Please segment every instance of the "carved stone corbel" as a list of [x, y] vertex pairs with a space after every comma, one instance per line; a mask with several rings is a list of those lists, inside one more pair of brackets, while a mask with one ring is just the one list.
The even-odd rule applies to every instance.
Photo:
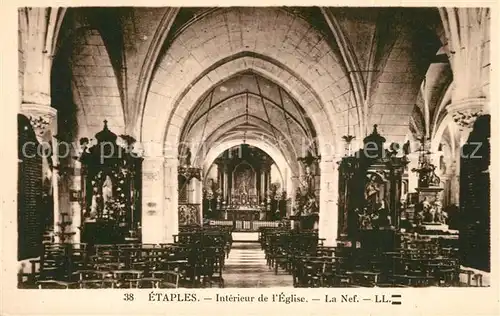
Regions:
[[458, 126], [460, 130], [471, 130], [476, 120], [479, 116], [484, 115], [488, 113], [487, 103], [487, 99], [483, 98], [471, 98], [469, 99], [465, 99], [457, 102], [453, 102], [447, 106], [447, 110], [451, 115], [454, 121]]
[[40, 142], [45, 141], [50, 141], [46, 137], [48, 130], [52, 136], [57, 135], [57, 110], [52, 107], [47, 105], [35, 104], [29, 104], [25, 103], [21, 105], [20, 112], [27, 117], [30, 121], [37, 138]]

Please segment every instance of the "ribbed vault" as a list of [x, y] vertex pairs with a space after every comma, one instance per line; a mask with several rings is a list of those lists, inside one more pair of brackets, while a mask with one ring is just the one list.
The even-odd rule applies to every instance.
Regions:
[[[189, 148], [195, 153], [194, 163], [201, 165], [208, 149], [218, 145], [226, 140], [228, 136], [240, 137], [243, 142], [247, 139], [252, 139], [270, 144], [281, 153], [288, 165], [296, 165], [297, 158], [305, 154], [305, 147], [313, 143], [316, 132], [302, 107], [285, 91], [278, 85], [263, 77], [251, 72], [242, 72], [214, 86], [202, 99], [189, 114], [181, 134], [182, 149]], [[298, 172], [297, 166], [293, 171]]]

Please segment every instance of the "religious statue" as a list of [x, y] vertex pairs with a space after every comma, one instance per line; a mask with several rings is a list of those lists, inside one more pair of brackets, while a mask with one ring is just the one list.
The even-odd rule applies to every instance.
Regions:
[[448, 214], [443, 210], [442, 205], [440, 201], [436, 201], [434, 204], [435, 210], [434, 222], [441, 224], [446, 224], [446, 221], [448, 217]]
[[204, 189], [205, 197], [207, 200], [212, 200], [214, 197], [214, 193], [212, 189], [213, 188], [208, 187], [207, 189]]
[[298, 215], [308, 215], [315, 214], [319, 212], [319, 208], [315, 194], [307, 189], [307, 188], [303, 186], [298, 188], [296, 195], [297, 207]]
[[428, 204], [430, 205], [426, 207], [426, 211], [424, 214], [424, 222], [430, 223], [434, 223], [436, 212], [436, 210], [433, 204]]
[[97, 217], [98, 213], [97, 199], [98, 197], [95, 193], [92, 197], [91, 206], [89, 215], [90, 219], [94, 219]]
[[54, 203], [53, 190], [53, 177], [56, 175], [53, 171], [53, 164], [51, 155], [50, 150], [46, 148], [44, 153], [42, 156], [42, 160], [43, 170], [44, 174], [42, 182], [42, 201], [43, 218], [45, 221], [45, 227], [48, 228], [53, 225], [53, 216], [54, 208], [53, 201]]
[[316, 197], [313, 193], [309, 193], [306, 198], [306, 202], [304, 208], [306, 214], [317, 214], [319, 209]]
[[187, 148], [186, 155], [186, 157], [185, 162], [187, 166], [191, 166], [191, 160], [192, 154], [190, 148]]
[[113, 195], [113, 186], [112, 181], [109, 175], [107, 175], [104, 182], [102, 186], [102, 195], [104, 208], [103, 212], [104, 214], [108, 214], [110, 210], [107, 208], [109, 202], [111, 202]]
[[274, 195], [275, 200], [281, 200], [283, 196], [282, 197], [282, 192], [280, 190], [276, 190], [275, 193], [275, 197]]
[[311, 170], [310, 166], [306, 166], [305, 170], [305, 174], [304, 179], [307, 185], [308, 190], [313, 191], [314, 189], [314, 177], [311, 171]]
[[240, 167], [239, 173], [238, 171], [235, 175], [235, 184], [236, 192], [232, 192], [232, 196], [237, 196], [243, 198], [243, 197], [247, 198], [251, 189], [251, 183], [252, 179], [251, 171], [248, 169], [243, 169], [242, 171]]
[[381, 185], [382, 184], [378, 183], [376, 175], [371, 175], [368, 182], [365, 187], [364, 196], [367, 208], [370, 210], [375, 210], [380, 202], [380, 197]]
[[427, 198], [425, 198], [420, 204], [418, 207], [416, 214], [416, 220], [417, 224], [420, 224], [424, 222], [429, 222], [432, 220], [428, 214], [429, 214], [429, 210], [431, 206], [431, 205]]
[[353, 211], [357, 214], [358, 218], [358, 225], [359, 229], [365, 230], [369, 230], [373, 229], [373, 223], [372, 225], [373, 220], [377, 220], [377, 218], [376, 214], [367, 212], [366, 208], [361, 209], [357, 208]]
[[240, 194], [245, 195], [247, 194], [247, 185], [246, 181], [242, 181], [240, 185]]
[[359, 213], [358, 215], [359, 227], [362, 229], [370, 229], [372, 228], [371, 223], [371, 219], [367, 214], [363, 213]]
[[427, 198], [420, 204], [420, 208], [417, 213], [417, 223], [430, 224], [445, 224], [448, 217], [448, 214], [443, 210], [441, 202], [437, 200], [432, 202], [430, 202]]
[[390, 227], [392, 224], [392, 219], [390, 215], [390, 210], [387, 201], [383, 200], [372, 209], [366, 208], [366, 207], [361, 210], [359, 208], [355, 209], [355, 212], [358, 216], [358, 228], [365, 230], [378, 229], [382, 227]]
[[418, 175], [418, 187], [426, 187], [439, 186], [440, 182], [441, 182], [440, 178], [436, 175], [435, 170], [436, 170], [436, 166], [429, 162], [428, 157], [423, 157], [419, 163], [419, 168], [413, 168], [411, 172], [416, 172]]

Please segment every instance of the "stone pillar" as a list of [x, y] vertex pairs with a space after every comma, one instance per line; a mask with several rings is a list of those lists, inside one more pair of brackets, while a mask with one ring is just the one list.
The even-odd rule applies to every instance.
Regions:
[[270, 164], [266, 164], [264, 168], [263, 167], [264, 172], [265, 186], [265, 192], [269, 191], [271, 188], [271, 166]]
[[76, 233], [73, 237], [73, 241], [76, 243], [80, 243], [81, 239], [82, 216], [82, 204], [81, 200], [86, 198], [82, 196], [81, 169], [82, 167], [80, 161], [76, 160], [73, 160], [73, 169], [74, 171], [71, 183], [70, 184], [70, 191], [78, 194], [80, 201], [70, 199], [70, 206], [72, 214], [72, 230]]
[[454, 88], [452, 94], [452, 99], [454, 103], [461, 100], [465, 100], [469, 98], [478, 98], [486, 96], [490, 93], [488, 90], [490, 62], [489, 52], [490, 46], [490, 8], [455, 8], [450, 7], [439, 9], [446, 37], [446, 44], [445, 48], [448, 54], [452, 68], [453, 74], [453, 82]]
[[196, 183], [195, 183], [197, 180], [193, 178], [194, 179], [190, 179], [186, 184], [187, 188], [187, 203], [196, 203]]
[[166, 242], [173, 242], [173, 235], [178, 234], [179, 230], [178, 207], [178, 159], [175, 157], [169, 157], [165, 159], [164, 172], [164, 195], [161, 197], [164, 198], [164, 209], [165, 215], [163, 224], [164, 230], [164, 238]]
[[450, 184], [451, 181], [449, 172], [446, 174], [439, 175], [441, 180], [441, 186], [443, 189], [443, 197], [442, 195], [443, 209], [445, 209], [450, 205], [451, 201], [451, 195], [453, 194], [450, 190], [451, 187]]
[[193, 198], [192, 203], [198, 204], [199, 206], [199, 215], [198, 213], [199, 222], [202, 226], [203, 222], [203, 217], [202, 196], [203, 196], [202, 189], [202, 183], [199, 179], [194, 178], [191, 180], [193, 192]]
[[228, 183], [229, 179], [228, 174], [228, 168], [226, 164], [224, 164], [223, 169], [223, 200], [227, 203], [229, 203], [230, 195]]
[[261, 168], [260, 173], [260, 195], [261, 201], [265, 201], [267, 193], [265, 187], [265, 172], [263, 168]]
[[165, 236], [164, 234], [165, 228], [163, 224], [165, 219], [165, 213], [167, 205], [164, 205], [163, 201], [165, 195], [164, 188], [164, 173], [163, 166], [165, 161], [163, 157], [147, 157], [143, 162], [143, 172], [142, 176], [143, 180], [142, 187], [142, 221], [141, 225], [142, 239], [142, 243], [161, 243], [165, 242]]
[[452, 200], [459, 206], [460, 196], [459, 194], [460, 190], [460, 161], [462, 157], [462, 146], [466, 143], [470, 133], [477, 118], [478, 117], [489, 113], [489, 107], [488, 100], [484, 98], [468, 98], [454, 101], [446, 107], [446, 109], [453, 119], [459, 130], [459, 141], [456, 159], [452, 165], [452, 173], [455, 177], [451, 180]]
[[458, 206], [459, 205], [460, 180], [459, 163], [456, 161], [454, 161], [451, 166], [451, 170], [449, 178], [450, 178], [450, 190], [451, 194], [450, 199], [450, 204], [454, 204]]
[[25, 104], [33, 104], [50, 105], [50, 77], [52, 65], [53, 41], [55, 40], [54, 35], [57, 19], [54, 14], [50, 14], [50, 8], [27, 8], [27, 10], [19, 10], [19, 17], [21, 36], [21, 48], [23, 52], [25, 63], [24, 68], [23, 81], [22, 102]]
[[459, 172], [462, 148], [466, 141], [477, 117], [489, 113], [489, 104], [487, 104], [489, 96], [490, 70], [490, 8], [453, 8], [440, 8], [439, 12], [443, 23], [447, 43], [445, 47], [449, 57], [453, 73], [453, 80], [452, 103], [445, 108], [452, 117], [460, 131], [460, 144], [458, 144], [459, 153], [454, 164], [451, 181], [452, 198], [458, 205], [459, 197]]
[[[57, 110], [51, 107], [50, 104], [22, 103], [20, 110], [21, 114], [25, 115], [30, 121], [38, 141], [41, 144], [47, 146], [49, 142], [52, 142], [52, 146], [50, 149], [52, 154], [53, 164], [51, 179], [52, 183], [52, 188], [54, 212], [54, 233], [60, 232], [59, 225], [61, 221], [59, 202], [59, 159], [59, 155], [57, 151], [57, 141], [54, 136], [57, 134]], [[44, 177], [46, 175], [41, 174], [40, 177]], [[41, 157], [45, 160], [46, 160], [46, 157]], [[43, 152], [39, 151], [39, 155]], [[57, 237], [56, 243], [59, 239]]]
[[338, 166], [334, 156], [329, 157], [322, 157], [320, 164], [321, 175], [320, 178], [320, 199], [319, 228], [319, 238], [325, 238], [324, 244], [327, 246], [335, 246], [337, 237], [338, 225], [338, 180], [339, 182]]

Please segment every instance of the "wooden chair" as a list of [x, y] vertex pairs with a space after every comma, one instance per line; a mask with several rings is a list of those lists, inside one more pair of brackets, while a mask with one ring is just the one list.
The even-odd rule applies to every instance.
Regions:
[[159, 284], [162, 280], [161, 278], [153, 277], [144, 277], [134, 280], [128, 280], [133, 284], [132, 288], [145, 288], [149, 289], [154, 288], [159, 288]]
[[470, 287], [471, 285], [472, 287], [472, 278], [475, 273], [474, 271], [470, 270], [466, 270], [462, 269], [460, 272], [460, 273], [464, 273], [467, 274], [467, 281], [466, 285]]
[[153, 277], [161, 279], [158, 284], [159, 289], [160, 288], [179, 288], [180, 278], [181, 277], [179, 273], [175, 271], [156, 271], [152, 273]]
[[483, 275], [479, 273], [475, 274], [474, 273], [473, 279], [476, 283], [475, 285], [478, 287], [482, 287], [483, 285]]
[[54, 280], [40, 280], [42, 281], [37, 281], [38, 288], [41, 289], [74, 289], [79, 287], [79, 284], [75, 282], [69, 282]]
[[119, 288], [133, 288], [135, 285], [137, 288], [137, 284], [136, 280], [140, 279], [143, 275], [143, 271], [137, 270], [114, 270], [116, 271], [112, 271], [113, 277], [116, 281], [115, 285]]

